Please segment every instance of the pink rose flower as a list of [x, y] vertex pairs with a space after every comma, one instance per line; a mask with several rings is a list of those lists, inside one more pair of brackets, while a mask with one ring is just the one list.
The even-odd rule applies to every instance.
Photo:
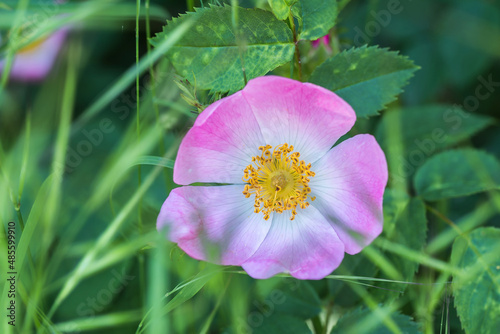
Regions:
[[329, 50], [331, 49], [330, 44], [330, 35], [328, 34], [313, 41], [311, 42], [313, 47], [316, 48], [320, 47], [321, 44], [325, 45], [325, 47]]
[[[356, 254], [369, 244], [381, 233], [383, 226], [382, 199], [388, 176], [387, 165], [384, 154], [372, 135], [365, 134], [355, 136], [332, 148], [336, 141], [351, 129], [357, 119], [354, 110], [337, 95], [319, 86], [274, 76], [266, 76], [251, 80], [243, 90], [216, 102], [202, 112], [181, 143], [174, 168], [174, 182], [185, 186], [172, 190], [162, 207], [157, 222], [157, 228], [193, 258], [228, 265], [239, 265], [253, 278], [268, 278], [278, 273], [286, 272], [299, 279], [322, 279], [340, 265], [345, 253]], [[188, 186], [194, 183], [221, 183], [216, 186]]]
[[[56, 31], [45, 39], [39, 40], [34, 42], [22, 49], [18, 51], [14, 58], [10, 72], [10, 78], [19, 81], [34, 82], [43, 80], [47, 76], [51, 69], [64, 42], [68, 32], [68, 28], [63, 28]], [[0, 73], [3, 72], [5, 64], [5, 59], [0, 59]]]

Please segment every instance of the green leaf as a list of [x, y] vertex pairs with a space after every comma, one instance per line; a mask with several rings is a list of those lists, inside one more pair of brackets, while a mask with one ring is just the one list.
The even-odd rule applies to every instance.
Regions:
[[277, 277], [266, 280], [258, 281], [257, 286], [261, 295], [265, 297], [262, 303], [257, 306], [257, 309], [263, 313], [270, 312], [276, 312], [300, 318], [305, 320], [313, 317], [317, 315], [321, 312], [321, 301], [316, 292], [307, 281], [302, 281], [291, 278], [281, 278]]
[[[387, 240], [393, 241], [403, 245], [412, 250], [419, 252], [422, 250], [426, 240], [427, 222], [425, 205], [422, 200], [418, 198], [406, 199], [399, 194], [395, 195], [388, 197], [384, 195], [384, 235]], [[411, 261], [394, 253], [386, 253], [387, 258], [398, 270], [401, 276], [402, 281], [412, 282], [419, 265], [417, 262]], [[389, 298], [395, 298], [400, 296], [400, 291], [390, 291], [396, 288], [394, 284], [382, 282], [376, 284], [382, 288], [372, 292], [384, 299]], [[387, 222], [385, 210], [392, 214], [393, 220]], [[407, 285], [396, 287], [403, 292]], [[387, 225], [393, 228], [386, 228]]]
[[[348, 276], [371, 277], [375, 277], [377, 270], [377, 268], [371, 260], [367, 258], [363, 252], [353, 255], [345, 254], [344, 258], [340, 266], [335, 270], [335, 274]], [[334, 279], [328, 279], [328, 285], [331, 297], [335, 299], [335, 304], [344, 308], [351, 308], [357, 305], [360, 301], [361, 297], [346, 280]]]
[[138, 165], [147, 165], [160, 166], [172, 169], [174, 166], [174, 161], [170, 159], [165, 158], [156, 156], [142, 156], [137, 158], [134, 162], [133, 161], [129, 167], [129, 168]]
[[[395, 236], [399, 234], [396, 229], [400, 229], [400, 224], [408, 224], [408, 221], [403, 221], [402, 217], [406, 217], [405, 211], [409, 205], [410, 199], [406, 193], [396, 191], [389, 188], [385, 190], [383, 202], [384, 226], [383, 233], [384, 237]], [[345, 254], [344, 258], [340, 266], [335, 270], [335, 274], [350, 276], [367, 277], [375, 277], [378, 269], [384, 264], [375, 261], [367, 255], [371, 248], [365, 248], [364, 252], [354, 255]], [[360, 298], [359, 294], [354, 291], [346, 281], [337, 279], [328, 280], [330, 295], [335, 301], [336, 305], [346, 308], [351, 308], [358, 305]], [[374, 289], [369, 292], [377, 296], [379, 300], [384, 300], [388, 297], [393, 297], [396, 292], [398, 296], [400, 291], [390, 291], [379, 289]], [[384, 284], [379, 281], [375, 282], [366, 282], [375, 286], [382, 286], [391, 290], [402, 288], [393, 284]], [[395, 258], [389, 253], [385, 257], [389, 259]], [[391, 260], [391, 264], [394, 265]], [[402, 278], [403, 276], [396, 278]]]
[[76, 123], [77, 127], [73, 126], [72, 131], [76, 131], [103, 109], [108, 104], [116, 100], [121, 93], [136, 79], [137, 71], [141, 74], [148, 70], [162, 55], [167, 52], [187, 35], [192, 28], [194, 23], [192, 20], [187, 19], [168, 30], [168, 33], [163, 35], [164, 39], [158, 40], [155, 45], [156, 49], [152, 52], [142, 57], [138, 65], [135, 64], [125, 72], [114, 82], [112, 86], [108, 89], [94, 102], [83, 112]]
[[290, 7], [285, 0], [268, 0], [270, 6], [273, 12], [278, 19], [282, 20], [286, 19], [289, 15]]
[[105, 330], [102, 328], [111, 328], [121, 326], [128, 323], [136, 323], [141, 318], [142, 310], [134, 310], [130, 311], [121, 311], [102, 315], [92, 316], [81, 318], [77, 318], [64, 322], [55, 324], [55, 328], [59, 331], [65, 333], [73, 333], [81, 331], [90, 331]]
[[498, 27], [500, 20], [500, 12], [495, 4], [479, 1], [460, 1], [454, 6], [449, 7], [438, 20], [437, 31], [438, 50], [443, 58], [443, 69], [448, 76], [449, 82], [456, 86], [463, 88], [475, 81], [478, 74], [483, 73], [488, 70], [494, 58], [500, 56], [500, 48], [498, 43], [490, 43], [491, 40], [499, 40], [500, 34]]
[[335, 25], [335, 21], [338, 13], [337, 2], [336, 0], [303, 0], [296, 3], [292, 8], [294, 15], [298, 18], [299, 24], [299, 39], [306, 40], [314, 40], [326, 35], [331, 28]]
[[404, 148], [404, 154], [403, 158], [413, 169], [422, 165], [426, 158], [446, 148], [454, 145], [472, 136], [493, 123], [493, 119], [489, 117], [465, 112], [461, 109], [450, 105], [427, 105], [391, 110], [384, 114], [376, 132], [376, 138], [384, 151], [390, 150], [392, 145], [386, 134], [393, 129], [395, 123], [399, 123], [402, 129], [400, 141]]
[[[330, 333], [333, 334], [361, 334], [365, 333], [376, 334], [392, 334], [393, 332], [385, 326], [379, 316], [369, 309], [359, 308], [345, 315], [339, 320]], [[402, 333], [409, 334], [415, 334], [420, 333], [417, 322], [416, 324], [409, 316], [398, 314], [392, 314], [391, 317]]]
[[[307, 281], [303, 281], [294, 280], [288, 281], [289, 285], [282, 285], [281, 290], [283, 294], [283, 302], [276, 306], [276, 311], [279, 312], [284, 313], [298, 317], [298, 318], [307, 319], [311, 318], [317, 315], [321, 312], [321, 302], [316, 292]], [[271, 292], [270, 297], [271, 297], [278, 292], [275, 290]]]
[[[122, 294], [126, 292], [127, 287], [136, 282], [138, 276], [137, 272], [132, 271], [131, 264], [131, 255], [123, 260], [105, 268], [101, 267], [99, 272], [85, 273], [85, 279], [81, 281], [62, 303], [60, 308], [55, 313], [55, 317], [63, 319], [71, 319], [86, 316], [93, 317], [97, 315], [106, 313], [110, 310], [106, 307], [112, 303], [117, 303]], [[98, 301], [102, 295], [102, 291], [106, 291], [107, 298], [109, 298], [109, 303], [101, 303], [97, 302], [97, 307], [86, 302], [87, 298], [97, 298]], [[70, 272], [72, 268], [66, 264], [66, 261], [71, 263], [78, 262], [73, 259], [64, 261], [61, 271], [66, 273]], [[110, 280], [116, 282], [116, 288], [110, 289], [109, 284]], [[62, 279], [67, 278], [61, 274]], [[78, 329], [83, 330], [83, 328]]]
[[402, 92], [402, 87], [405, 86], [418, 68], [413, 62], [406, 57], [398, 55], [398, 53], [375, 47], [368, 47], [364, 46], [360, 48], [353, 48], [343, 52], [327, 60], [317, 68], [311, 75], [310, 82], [324, 87], [336, 93], [353, 107], [358, 117], [365, 117], [377, 115], [380, 110], [384, 109], [385, 105], [395, 100], [397, 95]]
[[383, 234], [387, 237], [392, 236], [395, 232], [398, 220], [399, 220], [402, 214], [407, 207], [409, 203], [410, 199], [407, 193], [393, 189], [387, 188], [384, 193], [383, 204], [384, 225]]
[[500, 189], [500, 164], [495, 157], [484, 152], [471, 149], [463, 149], [444, 152], [435, 156], [427, 161], [417, 172], [414, 179], [414, 182], [417, 193], [427, 200], [432, 201], [449, 198], [464, 196], [495, 189]]
[[[245, 9], [238, 7], [233, 8], [229, 6], [219, 7], [215, 6], [196, 10], [174, 19], [166, 25], [161, 33], [157, 34], [155, 38], [151, 39], [151, 43], [156, 46], [173, 30], [183, 22], [190, 19], [196, 20], [194, 27], [166, 54], [179, 74], [186, 78], [198, 88], [209, 89], [214, 92], [233, 92], [242, 88], [245, 83], [243, 73], [242, 58], [244, 65], [247, 80], [264, 75], [275, 68], [288, 62], [293, 58], [294, 48], [292, 33], [287, 24], [279, 20], [270, 12], [258, 9]], [[233, 16], [233, 11], [238, 13], [236, 17], [237, 32], [232, 24]]]
[[[227, 267], [210, 265], [201, 271], [194, 277], [178, 285], [164, 296], [168, 297], [177, 291], [177, 293], [167, 304], [163, 306], [161, 312], [163, 315], [167, 314], [181, 305], [196, 295], [215, 275], [222, 272]], [[152, 320], [149, 315], [152, 310], [151, 308], [140, 323], [139, 328], [141, 328], [141, 332], [149, 325]]]
[[[276, 314], [269, 317], [262, 316], [262, 318], [260, 326], [255, 326], [253, 333], [260, 334], [308, 334], [312, 332], [308, 327], [305, 321], [299, 318], [294, 317], [280, 314]], [[258, 318], [254, 319], [259, 321], [258, 314], [253, 314]], [[259, 323], [254, 323], [256, 325]]]
[[500, 248], [500, 229], [489, 227], [476, 229], [468, 235], [457, 237], [452, 247], [451, 262], [460, 268], [461, 273], [453, 276], [455, 302], [456, 309], [466, 333], [483, 334], [497, 334], [500, 327], [500, 285], [500, 264], [499, 260]]
[[167, 294], [167, 296], [179, 290], [175, 297], [165, 305], [162, 311], [165, 315], [182, 304], [196, 295], [215, 275], [223, 271], [226, 267], [218, 266], [208, 266], [193, 278], [185, 282], [180, 284], [174, 289]]
[[20, 276], [26, 272], [23, 266], [28, 257], [30, 252], [29, 248], [32, 243], [33, 237], [37, 238], [41, 237], [37, 228], [38, 224], [43, 220], [43, 214], [47, 207], [49, 195], [54, 184], [54, 174], [51, 174], [43, 183], [39, 191], [38, 192], [26, 222], [25, 228], [20, 237], [16, 250], [16, 271], [18, 271]]

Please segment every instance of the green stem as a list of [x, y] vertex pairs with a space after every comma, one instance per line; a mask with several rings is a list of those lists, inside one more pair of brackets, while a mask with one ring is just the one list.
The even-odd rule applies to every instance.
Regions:
[[[17, 214], [20, 227], [22, 233], [24, 230], [24, 226], [25, 226], [21, 211], [20, 210], [20, 202], [16, 203], [14, 203]], [[30, 250], [30, 249], [29, 245], [27, 251], [28, 256], [28, 260], [31, 274], [34, 275], [36, 274], [34, 261]]]
[[17, 51], [13, 46], [17, 41], [20, 36], [21, 32], [21, 28], [24, 22], [23, 21], [25, 18], [25, 13], [29, 3], [29, 0], [20, 0], [14, 13], [15, 13], [14, 23], [10, 33], [10, 36], [7, 49], [7, 54], [5, 58], [5, 62], [3, 68], [0, 80], [0, 94], [8, 83], [10, 71], [13, 63], [15, 53]]
[[[31, 124], [31, 112], [28, 112], [26, 119], [25, 140], [23, 152], [23, 158], [21, 167], [20, 172], [20, 177], [18, 195], [18, 203], [20, 203], [24, 187], [26, 173], [29, 157], [30, 140]], [[22, 225], [21, 227], [23, 230], [24, 228]]]
[[328, 329], [329, 325], [329, 321], [331, 314], [333, 310], [333, 303], [331, 299], [328, 303], [326, 311], [325, 323], [323, 329], [323, 334], [327, 334]]
[[290, 8], [289, 19], [290, 24], [293, 34], [293, 38], [295, 46], [295, 59], [297, 64], [299, 81], [302, 81], [302, 67], [301, 63], [300, 54], [298, 43], [298, 39], [295, 25], [291, 9]]
[[330, 45], [332, 49], [332, 56], [334, 56], [340, 53], [340, 43], [338, 35], [336, 28], [334, 28], [330, 36], [333, 38], [331, 38], [332, 42], [331, 41]]
[[[136, 24], [135, 28], [136, 56], [136, 102], [137, 100], [136, 109], [136, 127], [137, 141], [140, 142], [140, 91], [139, 87], [140, 83], [139, 76], [139, 63], [140, 59], [139, 52], [139, 21], [141, 6], [141, 0], [136, 0]], [[145, 308], [145, 275], [144, 254], [140, 250], [137, 256], [139, 267], [139, 276], [140, 294], [141, 306]], [[143, 235], [142, 208], [142, 196], [138, 202], [138, 223], [139, 235]], [[138, 188], [140, 188], [142, 183], [141, 176], [141, 167], [139, 164], [138, 169]]]
[[20, 210], [20, 202], [16, 203], [14, 203], [16, 212], [17, 212], [18, 220], [20, 225], [21, 231], [22, 232], [24, 232], [24, 222], [21, 211]]
[[[152, 83], [151, 86], [152, 100], [153, 108], [155, 113], [157, 126], [160, 126], [161, 123], [159, 113], [159, 108], [156, 96], [156, 85], [155, 74], [153, 68], [153, 63], [150, 63], [149, 68], [150, 79]], [[148, 40], [151, 38], [150, 21], [150, 0], [146, 0], [145, 4], [146, 10], [146, 34], [148, 43], [147, 44], [147, 53], [149, 57], [151, 50], [151, 46]], [[164, 156], [166, 152], [165, 143], [165, 133], [163, 130], [161, 138], [159, 145], [159, 155]], [[164, 175], [166, 188], [169, 188], [168, 178], [169, 180], [168, 170], [164, 168]]]
[[313, 326], [315, 334], [322, 334], [323, 332], [323, 327], [320, 320], [319, 316], [315, 316], [315, 317], [311, 319]]
[[236, 36], [236, 40], [238, 47], [239, 55], [244, 82], [245, 87], [246, 86], [248, 81], [247, 79], [245, 65], [244, 56], [243, 58], [244, 50], [244, 42], [241, 36], [238, 24], [238, 2], [235, 0], [231, 0], [232, 10], [232, 26]]

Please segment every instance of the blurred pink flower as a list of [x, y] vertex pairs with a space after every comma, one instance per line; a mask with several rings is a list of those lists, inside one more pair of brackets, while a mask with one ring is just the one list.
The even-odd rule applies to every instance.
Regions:
[[330, 35], [328, 34], [313, 41], [311, 42], [313, 47], [316, 48], [320, 47], [321, 44], [324, 44], [327, 49], [327, 50], [331, 50], [330, 43]]
[[[10, 73], [10, 78], [19, 81], [26, 81], [33, 82], [42, 80], [48, 75], [66, 38], [68, 32], [68, 28], [63, 28], [56, 31], [46, 38], [34, 42], [20, 50], [15, 54]], [[0, 59], [0, 73], [3, 72], [5, 64], [5, 59]]]
[[[335, 142], [355, 124], [355, 113], [349, 105], [334, 93], [316, 85], [273, 76], [266, 76], [251, 80], [243, 90], [216, 102], [201, 113], [181, 143], [174, 168], [174, 182], [185, 186], [172, 190], [162, 207], [157, 222], [157, 228], [193, 258], [228, 265], [240, 265], [253, 278], [267, 278], [281, 272], [287, 272], [298, 279], [321, 279], [339, 266], [346, 251], [349, 255], [358, 253], [381, 233], [383, 226], [382, 201], [388, 175], [385, 155], [371, 134], [357, 135], [332, 148]], [[223, 184], [215, 186], [187, 186], [195, 182]]]

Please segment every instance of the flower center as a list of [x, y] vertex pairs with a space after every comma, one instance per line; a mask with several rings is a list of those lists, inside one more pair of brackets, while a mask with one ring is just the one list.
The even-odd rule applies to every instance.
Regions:
[[303, 209], [309, 206], [308, 198], [313, 202], [316, 198], [309, 196], [311, 189], [308, 185], [310, 178], [315, 176], [314, 172], [310, 170], [311, 164], [306, 165], [303, 160], [299, 160], [300, 152], [293, 152], [294, 146], [286, 144], [276, 146], [271, 152], [272, 146], [268, 145], [259, 147], [262, 152], [260, 156], [253, 156], [251, 164], [246, 167], [244, 171], [243, 181], [247, 183], [243, 192], [246, 198], [255, 195], [254, 213], [263, 212], [265, 220], [268, 220], [271, 212], [281, 213], [287, 210], [291, 210], [291, 215], [290, 220], [293, 220], [297, 214], [296, 210], [297, 206]]

